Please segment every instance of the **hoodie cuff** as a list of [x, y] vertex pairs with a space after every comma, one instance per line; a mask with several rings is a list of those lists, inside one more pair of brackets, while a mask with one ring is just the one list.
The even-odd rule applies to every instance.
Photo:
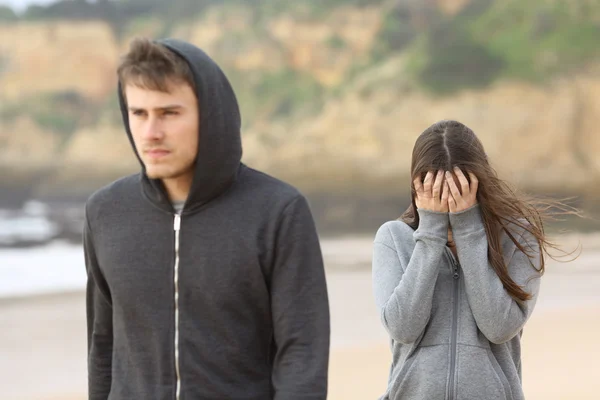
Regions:
[[479, 204], [476, 204], [462, 211], [454, 213], [449, 213], [449, 219], [452, 231], [457, 234], [466, 234], [476, 232], [485, 228], [484, 225]]
[[419, 224], [416, 233], [421, 236], [433, 237], [440, 239], [445, 243], [448, 241], [448, 234], [449, 222], [448, 213], [444, 212], [438, 212], [420, 209], [417, 209], [419, 217]]

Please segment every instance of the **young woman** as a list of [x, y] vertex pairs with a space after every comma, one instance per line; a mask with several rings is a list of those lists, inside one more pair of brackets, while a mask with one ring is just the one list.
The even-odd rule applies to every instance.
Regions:
[[417, 139], [412, 156], [412, 204], [399, 220], [384, 223], [375, 235], [373, 255], [373, 283], [375, 299], [384, 326], [390, 336], [393, 359], [386, 393], [380, 398], [387, 400], [519, 400], [524, 398], [521, 379], [520, 337], [524, 326], [534, 309], [544, 268], [543, 250], [548, 246], [554, 247], [545, 237], [541, 215], [543, 210], [510, 189], [508, 185], [499, 179], [492, 168], [482, 145], [471, 129], [456, 121], [441, 121], [428, 128]]

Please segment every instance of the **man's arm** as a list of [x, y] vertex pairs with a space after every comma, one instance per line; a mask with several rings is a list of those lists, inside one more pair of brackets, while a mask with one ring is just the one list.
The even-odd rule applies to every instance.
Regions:
[[272, 314], [276, 347], [272, 377], [275, 400], [325, 400], [327, 395], [330, 331], [330, 320], [328, 294], [320, 245], [313, 219], [306, 199], [300, 195], [291, 202], [283, 211], [278, 228], [274, 260], [271, 273], [270, 285]]
[[108, 398], [111, 386], [112, 352], [113, 346], [112, 305], [109, 288], [103, 277], [98, 264], [92, 239], [92, 234], [86, 214], [83, 238], [84, 252], [87, 276], [86, 299], [87, 331], [88, 363], [88, 400], [104, 400]]

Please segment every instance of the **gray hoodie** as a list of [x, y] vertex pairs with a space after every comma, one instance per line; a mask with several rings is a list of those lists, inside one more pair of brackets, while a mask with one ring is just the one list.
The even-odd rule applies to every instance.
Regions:
[[[201, 114], [199, 147], [192, 187], [181, 213], [176, 213], [160, 182], [149, 178], [142, 172], [119, 180], [97, 191], [87, 201], [84, 246], [88, 278], [87, 293], [89, 400], [188, 400], [231, 399], [322, 400], [326, 398], [330, 332], [328, 297], [320, 245], [307, 200], [294, 187], [241, 164], [240, 116], [235, 94], [221, 70], [201, 49], [177, 40], [164, 40], [163, 44], [187, 60], [194, 75]], [[124, 124], [131, 141], [124, 99], [120, 96]]]
[[[520, 339], [523, 327], [533, 311], [539, 288], [539, 246], [527, 231], [515, 229], [513, 234], [535, 257], [530, 260], [504, 233], [501, 240], [504, 257], [508, 264], [509, 273], [515, 282], [533, 295], [532, 299], [521, 304], [511, 298], [504, 288], [499, 278], [488, 262], [488, 244], [479, 206], [475, 206], [458, 213], [446, 213], [418, 210], [420, 222], [416, 231], [402, 221], [390, 221], [381, 226], [376, 235], [373, 253], [373, 281], [376, 304], [380, 312], [382, 322], [390, 337], [393, 357], [387, 390], [382, 399], [398, 400], [519, 400], [524, 398], [521, 381]], [[451, 226], [459, 260], [446, 247], [448, 226]]]

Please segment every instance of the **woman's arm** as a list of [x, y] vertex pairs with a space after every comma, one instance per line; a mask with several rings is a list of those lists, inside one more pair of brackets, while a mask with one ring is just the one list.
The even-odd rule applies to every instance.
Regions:
[[463, 272], [467, 298], [479, 329], [487, 338], [490, 342], [498, 344], [508, 341], [519, 333], [532, 313], [537, 299], [540, 283], [540, 275], [538, 271], [540, 263], [539, 247], [533, 236], [525, 241], [524, 235], [520, 237], [524, 248], [531, 249], [532, 259], [517, 248], [508, 262], [508, 272], [512, 279], [527, 292], [533, 295], [531, 299], [522, 303], [515, 301], [504, 288], [500, 279], [488, 260], [488, 241], [478, 204], [461, 212], [450, 213], [449, 218], [460, 264]]
[[[394, 340], [406, 344], [415, 342], [423, 331], [430, 317], [434, 290], [439, 270], [439, 264], [447, 243], [448, 217], [447, 212], [435, 212], [419, 209], [420, 225], [410, 238], [409, 233], [400, 234], [398, 229], [391, 228], [395, 222], [388, 222], [378, 230], [374, 243], [372, 268], [374, 296], [384, 327]], [[395, 243], [414, 239], [416, 243], [407, 265], [401, 261], [404, 257], [400, 257], [401, 247]]]

